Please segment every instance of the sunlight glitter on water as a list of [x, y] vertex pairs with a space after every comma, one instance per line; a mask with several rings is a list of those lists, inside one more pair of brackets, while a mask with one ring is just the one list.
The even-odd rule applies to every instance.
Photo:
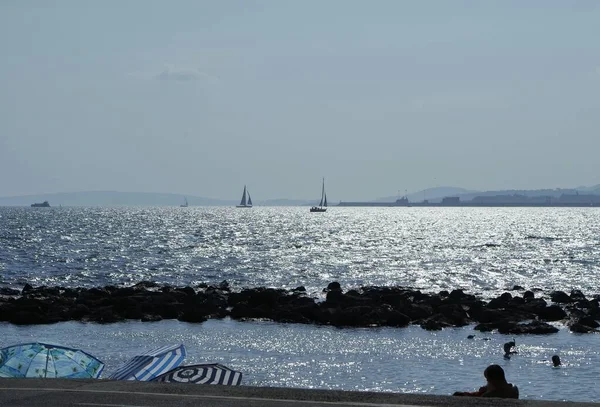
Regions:
[[[596, 335], [573, 335], [563, 328], [559, 333], [546, 336], [531, 335], [516, 338], [518, 353], [507, 360], [503, 358], [502, 344], [514, 337], [492, 333], [480, 334], [469, 327], [448, 329], [438, 332], [429, 332], [413, 326], [404, 328], [350, 329], [264, 322], [238, 322], [230, 320], [211, 320], [201, 324], [191, 324], [174, 321], [151, 323], [130, 322], [102, 325], [71, 322], [40, 326], [16, 326], [0, 323], [1, 338], [0, 346], [37, 340], [80, 348], [94, 354], [106, 363], [104, 378], [129, 358], [145, 350], [171, 343], [185, 343], [187, 350], [186, 364], [218, 362], [243, 372], [245, 385], [397, 392], [449, 394], [457, 390], [474, 390], [484, 383], [482, 372], [491, 363], [500, 364], [505, 369], [508, 380], [518, 385], [522, 398], [585, 401], [600, 401], [600, 389], [594, 385], [600, 371], [600, 353]], [[551, 367], [550, 357], [559, 353], [564, 365], [557, 369]], [[474, 333], [475, 339], [466, 339]]]
[[589, 294], [600, 293], [600, 280], [597, 276], [600, 260], [600, 209], [594, 208], [332, 208], [323, 216], [311, 216], [305, 208], [256, 208], [243, 212], [230, 208], [190, 208], [183, 211], [178, 208], [65, 208], [36, 211], [31, 208], [0, 208], [3, 220], [0, 224], [0, 266], [4, 271], [0, 285], [21, 286], [25, 283], [100, 286], [108, 284], [133, 283], [146, 279], [177, 285], [229, 281], [232, 286], [266, 286], [293, 288], [303, 285], [312, 293], [319, 293], [332, 279], [349, 288], [364, 285], [406, 285], [429, 291], [459, 288], [492, 296], [515, 285], [546, 290], [578, 288]]

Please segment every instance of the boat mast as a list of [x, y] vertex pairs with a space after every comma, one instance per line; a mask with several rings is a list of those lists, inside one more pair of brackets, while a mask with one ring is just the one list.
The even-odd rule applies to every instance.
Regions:
[[324, 192], [325, 194], [324, 187], [324, 177], [323, 179], [322, 192], [321, 199], [319, 205], [321, 207], [323, 207], [324, 199]]

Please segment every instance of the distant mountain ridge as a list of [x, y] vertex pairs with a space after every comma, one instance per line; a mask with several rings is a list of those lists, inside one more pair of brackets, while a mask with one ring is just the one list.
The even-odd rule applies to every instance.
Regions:
[[[49, 201], [50, 206], [180, 206], [186, 198], [190, 206], [233, 206], [240, 203], [236, 200], [226, 200], [179, 194], [167, 193], [136, 192], [100, 191], [83, 191], [81, 192], [71, 192], [27, 195], [7, 197], [0, 197], [0, 206], [29, 206], [33, 203], [38, 202]], [[581, 186], [574, 188], [541, 189], [533, 190], [512, 190], [476, 191], [458, 187], [451, 187], [447, 186], [430, 188], [406, 195], [410, 202], [421, 202], [425, 200], [432, 202], [437, 202], [446, 197], [455, 196], [464, 201], [480, 196], [518, 195], [532, 197], [539, 197], [543, 196], [558, 197], [562, 195], [585, 194], [600, 195], [600, 184], [588, 187]], [[255, 200], [254, 205], [259, 206], [300, 206], [315, 205], [315, 200], [288, 199], [283, 198], [279, 199]], [[394, 202], [400, 197], [396, 195], [364, 202]]]
[[47, 201], [53, 206], [57, 206], [61, 205], [66, 206], [178, 206], [184, 202], [184, 196], [188, 201], [189, 205], [204, 206], [213, 206], [232, 205], [237, 203], [233, 201], [207, 198], [189, 195], [164, 193], [128, 192], [108, 191], [84, 191], [80, 192], [74, 192], [28, 195], [23, 196], [5, 197], [0, 198], [0, 206], [18, 206], [29, 205], [35, 202]]
[[[29, 206], [33, 203], [47, 201], [53, 206], [169, 206], [178, 206], [184, 203], [184, 197], [188, 202], [189, 206], [234, 206], [240, 202], [236, 200], [226, 200], [187, 195], [168, 193], [136, 192], [102, 191], [84, 191], [80, 192], [71, 192], [27, 195], [8, 197], [0, 197], [0, 206]], [[295, 206], [308, 205], [312, 201], [306, 200], [276, 199], [255, 201], [255, 205], [264, 206]]]

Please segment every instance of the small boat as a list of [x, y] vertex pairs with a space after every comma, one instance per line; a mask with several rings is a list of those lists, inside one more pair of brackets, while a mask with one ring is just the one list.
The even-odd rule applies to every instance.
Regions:
[[187, 200], [188, 199], [184, 197], [184, 204], [181, 204], [180, 207], [188, 207], [189, 205]]
[[327, 209], [327, 199], [325, 191], [324, 183], [324, 179], [323, 177], [322, 194], [320, 202], [318, 206], [314, 206], [310, 208], [310, 212], [325, 212]]
[[252, 208], [253, 204], [249, 193], [247, 190], [246, 186], [244, 186], [243, 194], [239, 205], [235, 206], [238, 208]]
[[50, 205], [48, 201], [45, 201], [41, 203], [35, 203], [31, 204], [31, 207], [50, 207]]

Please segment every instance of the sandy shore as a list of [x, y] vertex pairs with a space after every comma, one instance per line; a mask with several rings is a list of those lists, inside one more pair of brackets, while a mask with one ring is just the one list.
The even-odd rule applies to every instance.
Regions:
[[359, 392], [241, 386], [237, 387], [175, 384], [97, 380], [31, 379], [0, 379], [0, 406], [146, 406], [197, 405], [206, 406], [354, 406], [505, 406], [554, 406], [558, 407], [585, 406], [600, 406], [598, 403], [488, 399], [445, 396], [389, 393]]

